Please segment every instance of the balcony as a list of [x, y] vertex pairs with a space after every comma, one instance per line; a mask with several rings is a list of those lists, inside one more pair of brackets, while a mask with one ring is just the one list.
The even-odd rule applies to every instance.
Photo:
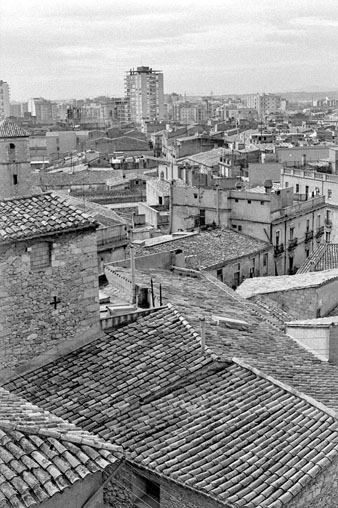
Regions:
[[298, 238], [292, 238], [294, 239], [290, 239], [288, 245], [288, 250], [290, 251], [296, 248], [296, 247], [298, 243]]
[[332, 220], [326, 219], [325, 220], [325, 226], [327, 229], [331, 229], [332, 227]]
[[306, 230], [305, 237], [305, 242], [308, 242], [312, 240], [314, 235], [313, 230], [308, 230], [307, 232]]
[[316, 238], [319, 239], [322, 235], [323, 237], [324, 231], [324, 226], [319, 226], [321, 227], [317, 228], [316, 234]]
[[275, 257], [278, 256], [284, 252], [284, 247], [283, 243], [279, 244], [274, 247], [274, 255]]

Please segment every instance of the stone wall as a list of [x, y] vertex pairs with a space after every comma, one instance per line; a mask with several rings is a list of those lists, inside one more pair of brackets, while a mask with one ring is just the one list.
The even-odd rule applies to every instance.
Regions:
[[115, 508], [132, 508], [137, 500], [144, 495], [144, 487], [142, 479], [146, 478], [160, 485], [160, 504], [161, 508], [221, 508], [223, 506], [212, 499], [197, 493], [195, 491], [182, 487], [177, 484], [155, 476], [144, 470], [129, 467], [126, 463], [116, 476], [105, 489], [104, 498], [106, 504]]
[[[96, 242], [96, 232], [86, 231], [42, 238], [0, 247], [0, 368], [14, 369], [40, 354], [44, 353], [64, 342], [68, 342], [77, 335], [100, 330], [99, 313], [98, 277]], [[46, 244], [49, 249], [50, 259], [46, 258]], [[40, 259], [41, 267], [37, 266]]]
[[[0, 139], [0, 199], [8, 197], [18, 196], [30, 193], [32, 188], [32, 176], [30, 162], [28, 138], [10, 138], [6, 139]], [[10, 145], [15, 147], [14, 149], [10, 149]]]

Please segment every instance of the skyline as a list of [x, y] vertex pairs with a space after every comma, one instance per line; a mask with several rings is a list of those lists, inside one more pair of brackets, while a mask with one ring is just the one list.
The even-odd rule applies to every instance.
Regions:
[[176, 0], [161, 4], [152, 0], [112, 0], [101, 0], [95, 3], [91, 0], [56, 0], [52, 3], [35, 0], [3, 0], [0, 24], [0, 78], [9, 83], [12, 101], [20, 101], [40, 96], [57, 100], [101, 96], [124, 96], [124, 75], [129, 69], [144, 65], [163, 71], [165, 93], [175, 92], [190, 95], [245, 94], [249, 93], [330, 90], [338, 89], [338, 65], [336, 61], [337, 51], [338, 3], [334, 0], [301, 0], [297, 2], [277, 0], [272, 6], [268, 0], [253, 1], [215, 0], [211, 7], [199, 0]]

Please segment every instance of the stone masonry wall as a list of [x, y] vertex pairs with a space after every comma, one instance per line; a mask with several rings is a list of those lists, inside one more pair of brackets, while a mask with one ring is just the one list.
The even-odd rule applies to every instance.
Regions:
[[[99, 316], [98, 276], [96, 242], [96, 232], [83, 231], [18, 243], [0, 247], [0, 369], [9, 368], [14, 369], [40, 354], [44, 353], [64, 342], [70, 342], [75, 335], [100, 329]], [[37, 260], [41, 249], [40, 261], [46, 261], [46, 242], [49, 242], [50, 256], [49, 266], [32, 269], [33, 259]]]
[[134, 502], [140, 498], [144, 492], [144, 487], [141, 482], [142, 477], [152, 480], [160, 485], [160, 504], [161, 508], [220, 508], [224, 506], [209, 498], [186, 488], [184, 488], [174, 483], [155, 476], [143, 470], [139, 470], [139, 475], [134, 472], [136, 470], [131, 468], [126, 464], [119, 472], [114, 480], [113, 479], [105, 489], [104, 497], [105, 503], [109, 506], [116, 508], [133, 508]]
[[[28, 138], [8, 138], [6, 139], [0, 139], [0, 199], [8, 197], [24, 195], [30, 193], [32, 188], [32, 175], [30, 163], [29, 148]], [[10, 150], [10, 143], [16, 147], [12, 150]], [[14, 175], [16, 175], [16, 183], [14, 183]]]
[[[309, 288], [305, 289], [293, 290], [288, 291], [269, 293], [263, 295], [259, 295], [259, 299], [262, 300], [268, 304], [270, 300], [275, 301], [281, 309], [288, 313], [293, 319], [307, 319], [316, 318], [316, 313], [318, 306], [318, 298], [315, 288]], [[251, 300], [255, 300], [254, 296]]]

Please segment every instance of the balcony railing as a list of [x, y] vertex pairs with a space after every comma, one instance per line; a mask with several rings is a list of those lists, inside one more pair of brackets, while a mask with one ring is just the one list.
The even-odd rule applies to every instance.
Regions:
[[321, 238], [319, 237], [323, 236], [324, 232], [324, 226], [319, 226], [321, 227], [317, 228], [316, 234], [316, 238]]
[[283, 253], [284, 251], [284, 244], [282, 243], [277, 245], [274, 248], [274, 256], [277, 256]]
[[288, 249], [289, 251], [294, 249], [297, 246], [298, 242], [298, 238], [292, 238], [294, 239], [290, 239], [288, 245]]
[[312, 240], [314, 235], [314, 234], [313, 230], [308, 230], [310, 231], [306, 231], [305, 236], [305, 242], [308, 242]]
[[331, 229], [332, 227], [332, 220], [326, 219], [325, 220], [325, 226], [327, 229]]

